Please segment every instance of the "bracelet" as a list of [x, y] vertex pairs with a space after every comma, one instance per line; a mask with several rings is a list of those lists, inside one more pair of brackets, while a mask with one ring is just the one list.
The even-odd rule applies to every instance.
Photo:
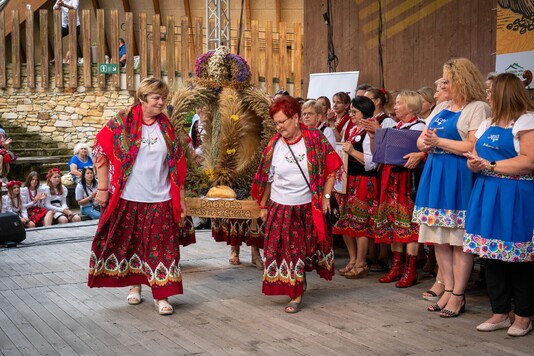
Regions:
[[97, 188], [98, 191], [108, 191], [108, 188]]
[[269, 208], [265, 205], [259, 205], [259, 208], [262, 209], [267, 209]]

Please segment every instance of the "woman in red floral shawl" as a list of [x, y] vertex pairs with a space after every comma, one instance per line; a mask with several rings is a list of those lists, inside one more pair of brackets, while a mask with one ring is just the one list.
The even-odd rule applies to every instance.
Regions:
[[138, 103], [132, 106], [127, 113], [121, 112], [109, 121], [97, 135], [93, 152], [99, 177], [96, 201], [104, 208], [92, 246], [88, 283], [89, 287], [118, 287], [131, 286], [127, 300], [129, 304], [139, 304], [141, 300], [141, 283], [151, 287], [157, 311], [162, 315], [171, 314], [174, 310], [168, 302], [168, 296], [183, 293], [179, 246], [181, 224], [186, 214], [184, 185], [186, 169], [185, 159], [179, 141], [169, 120], [162, 112], [169, 90], [167, 84], [159, 79], [147, 78], [141, 82], [137, 91]]
[[300, 310], [303, 294], [306, 288], [305, 272], [315, 269], [322, 278], [331, 279], [334, 273], [332, 242], [331, 235], [327, 234], [324, 213], [330, 210], [330, 198], [335, 180], [335, 174], [343, 163], [326, 138], [320, 131], [300, 124], [300, 105], [293, 97], [284, 97], [271, 104], [270, 113], [278, 131], [264, 150], [263, 157], [253, 182], [251, 194], [260, 204], [262, 218], [265, 222], [263, 293], [267, 295], [287, 295], [292, 299], [285, 308], [286, 313], [295, 313]]

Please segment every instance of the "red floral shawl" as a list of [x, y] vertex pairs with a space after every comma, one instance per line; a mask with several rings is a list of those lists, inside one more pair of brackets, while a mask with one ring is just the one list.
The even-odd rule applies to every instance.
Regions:
[[[121, 111], [111, 118], [96, 136], [96, 141], [92, 151], [95, 159], [102, 155], [108, 158], [111, 178], [109, 188], [111, 195], [108, 205], [100, 219], [100, 227], [104, 224], [110, 216], [119, 201], [121, 194], [127, 180], [130, 175], [141, 144], [142, 118], [142, 108], [139, 103], [131, 107], [128, 113]], [[167, 162], [169, 166], [169, 176], [171, 184], [171, 194], [173, 209], [173, 217], [175, 222], [180, 221], [180, 190], [185, 181], [186, 167], [185, 158], [178, 138], [175, 134], [173, 126], [164, 114], [159, 114], [156, 119], [164, 138], [167, 148]]]
[[[335, 172], [342, 166], [342, 162], [339, 156], [334, 150], [324, 135], [318, 130], [314, 128], [308, 128], [306, 125], [300, 124], [301, 129], [307, 152], [307, 158], [311, 189], [312, 193], [312, 213], [315, 229], [318, 235], [318, 242], [322, 244], [326, 241], [326, 224], [322, 210], [322, 202], [323, 188], [327, 178], [330, 173]], [[261, 204], [261, 199], [265, 190], [274, 152], [274, 148], [281, 136], [278, 132], [273, 137], [268, 144], [263, 152], [263, 156], [254, 179], [251, 190], [251, 196]]]

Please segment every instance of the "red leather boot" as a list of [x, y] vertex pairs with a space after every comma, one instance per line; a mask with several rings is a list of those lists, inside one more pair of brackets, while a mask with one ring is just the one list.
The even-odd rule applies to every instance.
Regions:
[[416, 284], [418, 276], [416, 268], [417, 256], [412, 256], [408, 255], [407, 257], [405, 269], [401, 279], [394, 285], [399, 288], [404, 288], [412, 286]]
[[379, 279], [379, 283], [390, 283], [400, 278], [404, 271], [404, 262], [405, 254], [400, 252], [393, 252], [393, 262], [391, 268], [387, 274]]

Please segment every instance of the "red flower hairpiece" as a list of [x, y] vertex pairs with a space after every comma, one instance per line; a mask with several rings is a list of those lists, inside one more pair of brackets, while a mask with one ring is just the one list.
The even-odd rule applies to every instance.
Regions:
[[380, 91], [384, 94], [386, 95], [387, 94], [387, 90], [384, 88], [380, 88]]
[[61, 175], [61, 171], [57, 168], [53, 168], [49, 170], [46, 177], [47, 179], [51, 178], [54, 174], [58, 174]]
[[20, 187], [22, 185], [21, 181], [15, 180], [11, 180], [13, 181], [9, 181], [6, 185], [6, 188], [9, 189], [14, 186], [17, 185]]

